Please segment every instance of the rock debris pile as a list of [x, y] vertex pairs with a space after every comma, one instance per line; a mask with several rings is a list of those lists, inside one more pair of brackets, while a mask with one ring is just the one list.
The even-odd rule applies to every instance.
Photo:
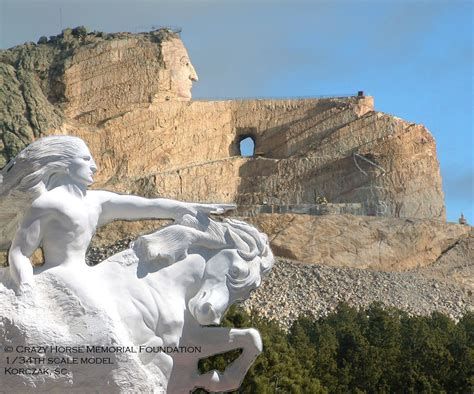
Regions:
[[115, 254], [120, 252], [130, 247], [131, 243], [137, 236], [129, 236], [129, 237], [119, 240], [113, 244], [106, 246], [108, 247], [91, 246], [88, 250], [86, 256], [86, 263], [89, 265], [95, 265], [101, 262]]
[[386, 272], [300, 264], [286, 259], [278, 258], [269, 276], [243, 305], [248, 310], [254, 310], [257, 314], [276, 321], [286, 328], [300, 315], [324, 316], [336, 309], [338, 303], [343, 302], [362, 309], [374, 302], [379, 302], [388, 307], [395, 307], [414, 315], [428, 315], [436, 310], [457, 320], [467, 311], [474, 311], [474, 299], [471, 291], [453, 283], [445, 283], [437, 279], [425, 278], [422, 270], [403, 272]]

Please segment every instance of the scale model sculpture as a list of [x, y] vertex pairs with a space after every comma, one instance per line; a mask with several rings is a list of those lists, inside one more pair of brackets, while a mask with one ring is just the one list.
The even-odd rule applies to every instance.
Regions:
[[[229, 219], [219, 222], [208, 217], [210, 213], [220, 214], [233, 209], [233, 205], [188, 203], [165, 199], [152, 199], [88, 189], [97, 167], [88, 148], [81, 138], [67, 136], [53, 136], [39, 139], [31, 144], [6, 165], [0, 174], [0, 248], [9, 248], [9, 268], [0, 269], [0, 341], [12, 343], [21, 336], [18, 332], [27, 328], [35, 340], [48, 339], [65, 345], [76, 337], [93, 341], [108, 340], [115, 344], [128, 344], [146, 349], [200, 347], [199, 353], [141, 352], [136, 357], [128, 355], [125, 364], [115, 357], [118, 367], [108, 370], [109, 377], [89, 377], [90, 381], [109, 381], [111, 386], [125, 389], [154, 390], [160, 385], [171, 393], [187, 393], [197, 386], [212, 391], [226, 391], [238, 388], [252, 362], [262, 349], [261, 337], [255, 329], [238, 329], [206, 326], [218, 324], [228, 307], [238, 300], [245, 300], [251, 291], [260, 285], [262, 277], [271, 269], [274, 260], [266, 236], [244, 222]], [[129, 248], [92, 267], [85, 264], [86, 251], [97, 228], [114, 220], [137, 220], [150, 218], [172, 218], [174, 223], [151, 234], [139, 237]], [[241, 347], [244, 351], [222, 374], [216, 371], [200, 375], [197, 368], [198, 359]], [[32, 376], [26, 377], [21, 384], [34, 388], [50, 389], [59, 384], [79, 389], [76, 376], [71, 371], [66, 378], [36, 379]], [[29, 258], [39, 246], [43, 251], [45, 264], [33, 268]], [[57, 335], [51, 334], [51, 326], [60, 314], [65, 324], [57, 323]], [[7, 383], [7, 388], [15, 389], [15, 382]], [[29, 314], [40, 311], [27, 322]], [[100, 334], [100, 325], [104, 326], [104, 333]], [[144, 384], [143, 377], [153, 383]], [[33, 319], [39, 319], [34, 329]]]

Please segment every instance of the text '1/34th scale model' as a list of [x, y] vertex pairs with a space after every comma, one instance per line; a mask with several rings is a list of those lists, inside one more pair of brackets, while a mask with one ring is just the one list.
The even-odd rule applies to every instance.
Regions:
[[[93, 157], [82, 139], [69, 136], [53, 136], [39, 139], [28, 146], [4, 167], [0, 176], [0, 217], [2, 221], [1, 243], [4, 248], [9, 246], [9, 268], [1, 268], [0, 299], [2, 310], [0, 321], [1, 342], [7, 352], [7, 371], [2, 386], [8, 390], [29, 389], [115, 389], [149, 392], [167, 388], [169, 393], [188, 392], [197, 386], [212, 391], [225, 391], [238, 388], [252, 362], [262, 349], [261, 337], [255, 329], [237, 329], [209, 326], [218, 324], [227, 308], [236, 301], [246, 299], [273, 265], [273, 257], [265, 235], [244, 222], [228, 219], [221, 222], [213, 220], [207, 215], [233, 209], [234, 205], [185, 203], [166, 199], [152, 199], [97, 190], [87, 190], [97, 169]], [[114, 220], [137, 220], [146, 218], [172, 218], [174, 223], [151, 234], [139, 237], [130, 247], [95, 266], [85, 264], [86, 251], [97, 228]], [[198, 373], [198, 359], [237, 348], [243, 349], [242, 354], [223, 372]], [[45, 264], [33, 268], [29, 258], [40, 245], [43, 251]]]

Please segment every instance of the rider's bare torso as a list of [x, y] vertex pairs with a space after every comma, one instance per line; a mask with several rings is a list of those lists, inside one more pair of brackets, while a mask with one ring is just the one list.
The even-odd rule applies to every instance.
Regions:
[[[34, 202], [32, 208], [39, 208], [42, 212], [41, 220], [53, 225], [45, 226], [41, 239], [41, 243], [44, 255], [45, 265], [40, 271], [57, 266], [84, 265], [87, 249], [98, 227], [102, 210], [100, 192], [89, 191], [83, 196], [79, 192], [71, 193], [68, 186], [61, 186], [42, 195]], [[57, 248], [58, 244], [62, 247]]]

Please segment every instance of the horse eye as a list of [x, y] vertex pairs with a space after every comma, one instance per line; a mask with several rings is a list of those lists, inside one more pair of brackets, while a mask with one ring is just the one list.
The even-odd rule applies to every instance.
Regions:
[[235, 278], [239, 277], [240, 273], [241, 273], [240, 269], [236, 266], [233, 266], [230, 270], [230, 275]]

